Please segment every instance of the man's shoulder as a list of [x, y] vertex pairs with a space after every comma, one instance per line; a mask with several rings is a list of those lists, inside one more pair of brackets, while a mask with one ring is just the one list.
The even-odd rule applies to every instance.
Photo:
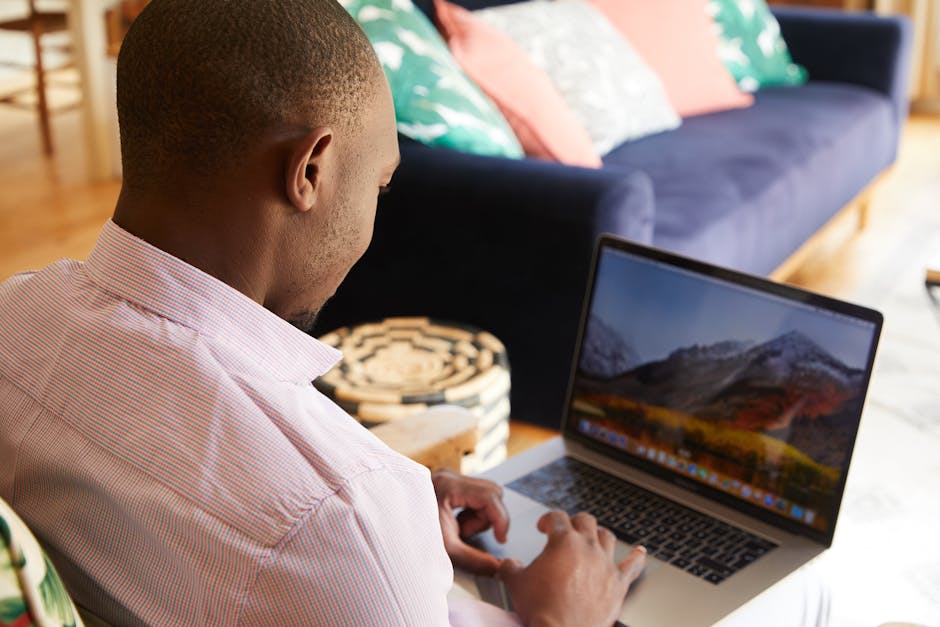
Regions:
[[0, 330], [16, 329], [0, 336], [0, 376], [15, 384], [42, 413], [111, 458], [132, 476], [158, 490], [170, 491], [193, 508], [262, 543], [275, 542], [296, 520], [349, 485], [384, 475], [421, 472], [385, 446], [312, 386], [280, 381], [227, 338], [210, 337], [107, 293], [88, 280], [79, 262], [62, 262], [33, 274], [13, 278], [0, 289]]
[[75, 308], [75, 299], [79, 292], [76, 287], [81, 281], [79, 276], [81, 263], [70, 260], [60, 260], [40, 270], [19, 273], [0, 283], [0, 372], [22, 384], [32, 373], [30, 368], [56, 359], [56, 342], [48, 340], [57, 336]]
[[44, 299], [51, 301], [58, 298], [60, 292], [67, 291], [81, 269], [82, 263], [71, 259], [60, 259], [40, 269], [20, 272], [13, 275], [0, 282], [0, 310], [7, 309], [20, 305], [25, 297], [31, 301], [40, 302]]

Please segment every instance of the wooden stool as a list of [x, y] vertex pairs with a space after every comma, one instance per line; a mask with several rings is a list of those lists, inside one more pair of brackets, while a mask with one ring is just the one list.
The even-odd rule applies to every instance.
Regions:
[[[467, 326], [421, 318], [390, 318], [378, 322], [343, 328], [324, 335], [319, 340], [342, 351], [345, 358], [335, 368], [313, 383], [319, 390], [379, 435], [392, 433], [394, 423], [438, 405], [456, 405], [467, 409], [478, 418], [478, 440], [472, 450], [465, 453], [456, 469], [466, 474], [481, 472], [505, 460], [509, 429], [509, 407], [510, 374], [506, 352], [502, 343], [489, 333]], [[440, 441], [444, 434], [437, 435], [435, 424], [433, 417], [417, 427], [409, 425], [408, 432], [412, 435], [393, 436], [400, 444], [421, 439], [427, 442]]]

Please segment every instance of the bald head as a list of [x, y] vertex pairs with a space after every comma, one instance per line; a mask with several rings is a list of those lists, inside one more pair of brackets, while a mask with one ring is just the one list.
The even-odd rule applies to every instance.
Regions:
[[341, 129], [355, 120], [380, 71], [370, 44], [356, 23], [335, 0], [154, 0], [133, 24], [121, 48], [117, 70], [117, 98], [125, 188], [148, 188], [178, 171], [197, 176], [217, 175], [242, 156], [263, 133], [288, 125], [311, 126], [326, 125]]
[[232, 286], [278, 315], [306, 328], [370, 243], [378, 193], [390, 180], [399, 159], [393, 99], [372, 47], [358, 25], [335, 0], [154, 0], [134, 23], [123, 44], [118, 61], [118, 102], [124, 181], [113, 219], [118, 225], [147, 242]]

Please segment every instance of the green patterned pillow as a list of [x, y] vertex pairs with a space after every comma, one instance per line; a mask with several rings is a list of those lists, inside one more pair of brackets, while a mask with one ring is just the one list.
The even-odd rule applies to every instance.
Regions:
[[720, 57], [743, 91], [753, 92], [762, 87], [781, 85], [801, 85], [807, 81], [806, 69], [793, 62], [780, 32], [779, 25], [764, 0], [709, 0], [709, 7], [720, 35]]
[[388, 79], [393, 96], [399, 133], [424, 143], [448, 147], [467, 152], [504, 157], [521, 158], [524, 152], [505, 119], [495, 106], [462, 71], [439, 34], [427, 17], [408, 0], [339, 0], [361, 26], [371, 41]]
[[0, 498], [0, 626], [13, 625], [39, 625], [69, 627], [82, 627], [82, 622], [56, 571], [35, 538], [23, 522], [4, 501]]

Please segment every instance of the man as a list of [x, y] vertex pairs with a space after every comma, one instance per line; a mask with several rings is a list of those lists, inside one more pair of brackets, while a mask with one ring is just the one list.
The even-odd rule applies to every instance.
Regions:
[[38, 272], [15, 276], [0, 288], [0, 491], [44, 542], [78, 602], [114, 624], [431, 625], [474, 620], [473, 615], [448, 615], [446, 596], [453, 580], [451, 563], [505, 579], [520, 619], [530, 625], [610, 625], [646, 558], [640, 548], [620, 564], [613, 562], [614, 537], [588, 516], [550, 512], [538, 524], [548, 540], [543, 554], [528, 567], [480, 553], [460, 538], [490, 526], [503, 538], [509, 525], [498, 488], [488, 482], [429, 472], [391, 451], [314, 389], [310, 382], [335, 364], [340, 355], [303, 332], [369, 244], [378, 192], [388, 185], [399, 158], [391, 94], [368, 42], [351, 18], [332, 0], [157, 0], [134, 22], [118, 60], [118, 102], [124, 181], [117, 207], [87, 262], [60, 261]]

